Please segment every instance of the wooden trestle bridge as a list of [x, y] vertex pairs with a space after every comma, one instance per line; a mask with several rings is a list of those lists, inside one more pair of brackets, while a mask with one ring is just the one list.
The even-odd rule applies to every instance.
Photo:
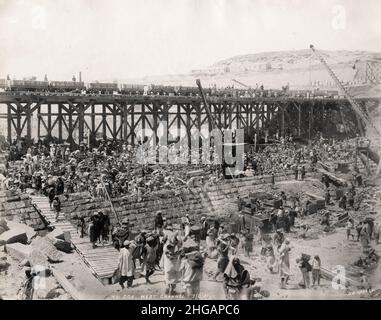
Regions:
[[[0, 94], [0, 118], [7, 123], [7, 138], [9, 142], [23, 137], [37, 139], [44, 137], [56, 137], [59, 142], [82, 143], [87, 136], [108, 139], [123, 140], [132, 145], [137, 144], [137, 138], [143, 138], [136, 133], [140, 130], [149, 130], [157, 135], [159, 124], [163, 121], [167, 122], [167, 135], [169, 130], [183, 130], [190, 136], [193, 129], [201, 130], [212, 128], [207, 111], [200, 97], [196, 96], [92, 95], [80, 95], [45, 93], [36, 93], [14, 94], [5, 92]], [[254, 130], [260, 137], [266, 131], [271, 135], [277, 132], [281, 137], [290, 132], [295, 136], [308, 138], [315, 129], [323, 133], [336, 126], [337, 122], [351, 126], [356, 130], [361, 129], [361, 121], [357, 119], [348, 102], [343, 98], [274, 97], [237, 98], [209, 96], [207, 100], [220, 128], [243, 128]], [[359, 99], [358, 101], [363, 108], [372, 103], [372, 99]]]

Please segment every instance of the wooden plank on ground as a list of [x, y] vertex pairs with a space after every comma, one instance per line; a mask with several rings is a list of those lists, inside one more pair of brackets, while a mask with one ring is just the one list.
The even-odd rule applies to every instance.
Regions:
[[75, 288], [61, 272], [54, 268], [51, 269], [53, 275], [60, 284], [69, 295], [75, 300], [85, 300], [85, 299], [81, 292]]

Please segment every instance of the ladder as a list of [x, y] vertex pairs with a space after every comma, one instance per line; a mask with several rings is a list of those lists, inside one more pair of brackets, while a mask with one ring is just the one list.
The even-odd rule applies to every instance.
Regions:
[[115, 216], [117, 222], [120, 226], [121, 223], [118, 215], [111, 200], [110, 196], [106, 187], [105, 186], [103, 179], [103, 177], [100, 178], [100, 179], [104, 192], [106, 195], [106, 197]]

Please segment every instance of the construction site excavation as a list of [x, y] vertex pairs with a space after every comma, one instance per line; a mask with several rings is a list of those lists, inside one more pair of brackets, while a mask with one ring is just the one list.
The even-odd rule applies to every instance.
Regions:
[[[86, 64], [78, 71], [80, 61], [44, 71], [47, 62], [31, 63], [24, 73], [11, 71], [16, 65], [11, 58], [0, 66], [0, 299], [6, 300], [250, 300], [381, 299], [380, 234], [381, 212], [381, 108], [381, 54], [372, 50], [324, 50], [324, 44], [303, 42], [301, 50], [272, 50], [264, 43], [264, 53], [237, 55], [204, 68], [208, 61], [217, 61], [222, 54], [205, 53], [210, 58], [188, 65], [200, 67], [185, 74], [174, 59], [171, 69], [162, 60], [161, 53], [152, 52], [152, 58], [158, 65], [162, 62], [170, 75], [145, 76], [150, 70], [138, 72], [126, 80], [121, 70], [129, 72], [122, 64], [115, 68], [102, 66], [101, 52], [91, 53], [79, 47], [99, 65]], [[133, 72], [135, 64], [147, 64], [146, 53], [135, 57], [137, 50], [129, 53], [136, 61], [127, 65]], [[115, 17], [115, 30], [128, 23]], [[101, 13], [101, 1], [94, 1], [94, 11]], [[243, 47], [236, 52], [252, 52], [254, 47]], [[71, 81], [60, 81], [69, 70]], [[47, 4], [47, 17], [55, 17]], [[217, 24], [222, 28], [228, 15]], [[40, 76], [24, 76], [31, 72]], [[14, 14], [10, 6], [5, 11]], [[75, 38], [73, 28], [69, 32]]]

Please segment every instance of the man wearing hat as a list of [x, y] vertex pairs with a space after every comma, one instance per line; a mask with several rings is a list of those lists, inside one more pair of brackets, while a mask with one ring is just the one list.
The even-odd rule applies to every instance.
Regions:
[[122, 247], [120, 250], [119, 257], [119, 261], [118, 268], [120, 272], [120, 278], [119, 283], [123, 290], [125, 288], [124, 284], [127, 280], [127, 288], [128, 288], [132, 287], [134, 276], [134, 265], [132, 255], [134, 249], [134, 245], [131, 241], [127, 240], [125, 240], [122, 245]]

